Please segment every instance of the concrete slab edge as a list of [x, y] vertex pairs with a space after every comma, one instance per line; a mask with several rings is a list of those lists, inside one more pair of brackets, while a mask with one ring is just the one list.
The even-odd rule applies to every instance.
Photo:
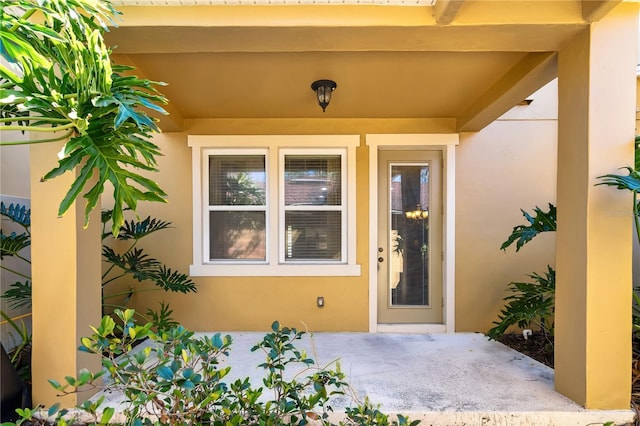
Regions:
[[[611, 422], [615, 425], [632, 425], [636, 414], [631, 410], [587, 410], [580, 412], [436, 412], [409, 412], [399, 413], [412, 420], [421, 420], [420, 426], [596, 426]], [[66, 417], [74, 419], [76, 422], [91, 423], [95, 420], [90, 414], [76, 410], [70, 410]], [[346, 418], [344, 412], [334, 412], [329, 414], [329, 421], [335, 424]], [[126, 421], [122, 413], [116, 413], [110, 423], [122, 423]], [[398, 413], [386, 413], [392, 421]], [[41, 412], [43, 418], [46, 418], [46, 412]]]
[[[603, 425], [610, 422], [615, 425], [632, 425], [636, 414], [631, 410], [588, 410], [581, 412], [475, 412], [470, 411], [460, 412], [426, 412], [416, 413], [406, 412], [402, 414], [412, 420], [421, 420], [420, 426], [592, 426]], [[331, 420], [336, 422], [345, 417], [342, 413], [333, 413]], [[390, 415], [390, 419], [395, 418], [395, 413]]]

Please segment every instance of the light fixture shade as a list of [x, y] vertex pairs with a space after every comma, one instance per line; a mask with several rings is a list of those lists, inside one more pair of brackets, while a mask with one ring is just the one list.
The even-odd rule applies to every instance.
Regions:
[[311, 87], [316, 93], [317, 99], [319, 104], [325, 113], [326, 108], [330, 102], [331, 98], [332, 91], [336, 89], [337, 85], [334, 81], [330, 80], [322, 79], [324, 80], [318, 80], [312, 83]]

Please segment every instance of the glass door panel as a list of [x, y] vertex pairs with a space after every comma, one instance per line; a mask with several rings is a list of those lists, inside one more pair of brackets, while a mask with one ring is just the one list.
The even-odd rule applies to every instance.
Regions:
[[379, 174], [378, 248], [378, 322], [383, 323], [442, 323], [442, 178], [441, 153], [437, 151], [379, 151]]

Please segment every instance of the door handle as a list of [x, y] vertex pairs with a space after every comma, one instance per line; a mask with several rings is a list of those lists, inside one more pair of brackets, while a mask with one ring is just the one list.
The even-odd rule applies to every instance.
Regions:
[[381, 263], [385, 260], [384, 259], [383, 257], [378, 257], [378, 262]]

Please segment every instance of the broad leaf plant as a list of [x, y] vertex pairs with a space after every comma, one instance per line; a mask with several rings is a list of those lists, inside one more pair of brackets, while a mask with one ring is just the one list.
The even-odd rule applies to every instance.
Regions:
[[[103, 37], [109, 25], [114, 26], [118, 13], [107, 0], [10, 0], [3, 3], [0, 21], [0, 119], [0, 145], [22, 144], [26, 141], [10, 141], [5, 131], [30, 132], [32, 139], [25, 143], [42, 143], [64, 141], [57, 166], [43, 176], [43, 180], [54, 178], [67, 172], [77, 171], [76, 177], [60, 204], [58, 213], [62, 216], [81, 195], [85, 200], [85, 227], [88, 223], [90, 212], [96, 207], [107, 182], [113, 185], [112, 233], [116, 236], [125, 220], [123, 212], [126, 207], [135, 210], [139, 201], [165, 202], [166, 193], [153, 181], [139, 172], [157, 171], [156, 156], [161, 154], [159, 148], [151, 142], [151, 134], [160, 130], [146, 111], [152, 110], [166, 114], [161, 105], [167, 101], [155, 88], [162, 83], [139, 78], [130, 74], [134, 68], [111, 63], [111, 51], [105, 44]], [[38, 133], [46, 136], [33, 138]]]
[[[508, 294], [504, 299], [505, 305], [501, 310], [495, 325], [487, 332], [487, 336], [491, 339], [497, 340], [513, 327], [527, 328], [533, 325], [540, 330], [551, 348], [553, 344], [555, 303], [555, 270], [548, 264], [547, 271], [542, 274], [535, 273], [529, 274], [530, 282], [510, 282], [507, 287]], [[505, 251], [510, 246], [515, 243], [517, 252], [526, 244], [542, 233], [556, 231], [557, 225], [556, 219], [557, 215], [557, 207], [549, 203], [547, 212], [536, 206], [533, 215], [521, 209], [527, 224], [515, 226], [506, 241], [502, 243], [501, 249]]]

